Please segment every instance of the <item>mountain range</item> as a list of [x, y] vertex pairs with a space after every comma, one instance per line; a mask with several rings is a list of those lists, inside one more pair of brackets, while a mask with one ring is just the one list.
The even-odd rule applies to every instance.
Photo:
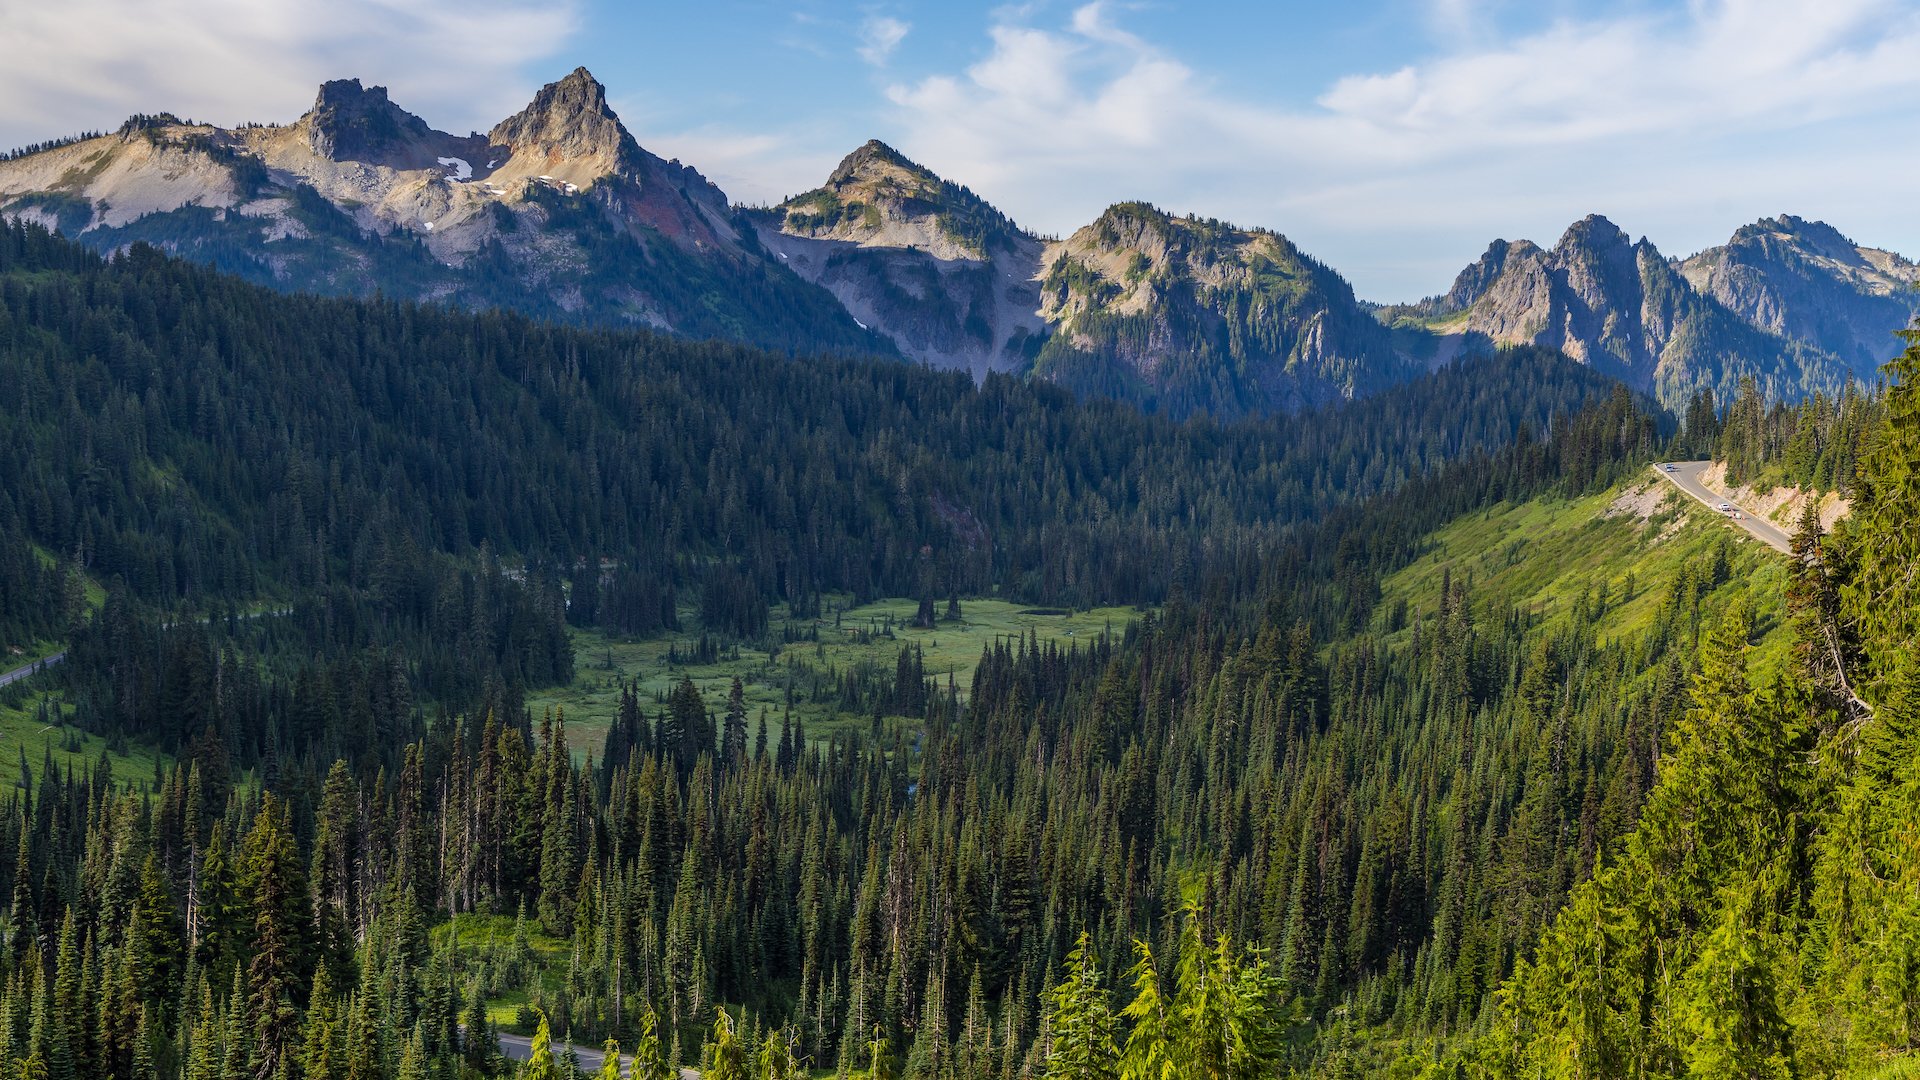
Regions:
[[1784, 215], [1741, 228], [1726, 245], [1674, 260], [1598, 215], [1574, 223], [1552, 247], [1499, 239], [1442, 294], [1408, 305], [1368, 305], [1339, 274], [1276, 234], [1123, 201], [1061, 241], [1036, 237], [972, 192], [874, 140], [847, 156], [820, 187], [770, 208], [740, 208], [693, 167], [645, 151], [609, 107], [604, 87], [583, 68], [541, 89], [529, 106], [484, 133], [443, 133], [356, 79], [324, 83], [311, 110], [291, 124], [220, 128], [163, 114], [134, 116], [115, 133], [66, 140], [0, 161], [0, 214], [41, 221], [104, 251], [142, 241], [284, 289], [426, 300], [591, 325], [643, 326], [802, 353], [880, 353], [942, 368], [1027, 374], [1181, 415], [1289, 411], [1375, 392], [1471, 351], [1518, 343], [1552, 347], [1676, 405], [1704, 388], [1724, 397], [1748, 377], [1773, 396], [1835, 390], [1849, 379], [1872, 381], [1914, 313], [1915, 263], [1850, 241], [1829, 225]]

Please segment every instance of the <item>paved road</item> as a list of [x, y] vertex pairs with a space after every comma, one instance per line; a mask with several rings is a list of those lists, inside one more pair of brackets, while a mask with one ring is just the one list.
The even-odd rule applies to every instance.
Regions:
[[[602, 1048], [557, 1042], [552, 1043], [552, 1050], [556, 1057], [564, 1053], [568, 1046], [572, 1046], [583, 1070], [590, 1075], [601, 1068], [606, 1057]], [[503, 1054], [516, 1061], [526, 1061], [531, 1055], [531, 1037], [504, 1032], [498, 1034], [498, 1041]], [[698, 1070], [684, 1067], [681, 1071], [682, 1080], [699, 1080]], [[623, 1071], [631, 1064], [631, 1055], [622, 1055], [621, 1060]]]
[[34, 662], [0, 674], [0, 687], [6, 686], [35, 674], [44, 668], [58, 664], [65, 658], [66, 652], [62, 650]]
[[[1737, 525], [1764, 543], [1784, 553], [1791, 551], [1791, 537], [1787, 532], [1742, 507], [1723, 494], [1707, 488], [1701, 481], [1701, 474], [1713, 463], [1706, 461], [1664, 463], [1653, 466], [1658, 474], [1703, 504], [1729, 518], [1731, 524]], [[1723, 503], [1731, 506], [1741, 515], [1736, 521], [1730, 512], [1719, 511]], [[1666, 471], [1670, 465], [1673, 471]]]

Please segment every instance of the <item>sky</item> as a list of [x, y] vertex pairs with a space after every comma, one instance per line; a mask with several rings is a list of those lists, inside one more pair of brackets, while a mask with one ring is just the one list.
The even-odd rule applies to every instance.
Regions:
[[1675, 256], [1723, 242], [1739, 225], [1784, 212], [1828, 221], [1858, 242], [1920, 257], [1920, 0], [1530, 0], [1413, 0], [1015, 3], [710, 0], [64, 0], [0, 5], [0, 148], [116, 125], [130, 113], [166, 111], [219, 124], [297, 119], [324, 78], [361, 77], [443, 130], [486, 130], [578, 64], [589, 67], [643, 147], [698, 167], [740, 203], [770, 203], [818, 185], [842, 155], [878, 137], [1042, 234], [1067, 235], [1122, 199], [1278, 231], [1349, 278], [1362, 298], [1403, 301], [1439, 292], [1496, 237], [1552, 244], [1572, 221], [1596, 211]]

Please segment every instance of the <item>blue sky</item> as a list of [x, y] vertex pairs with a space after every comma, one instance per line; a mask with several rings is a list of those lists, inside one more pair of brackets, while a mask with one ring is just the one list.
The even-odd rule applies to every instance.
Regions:
[[1032, 230], [1064, 235], [1123, 198], [1275, 229], [1347, 275], [1364, 298], [1407, 299], [1439, 291], [1495, 237], [1551, 243], [1573, 219], [1597, 211], [1676, 256], [1722, 241], [1738, 225], [1782, 211], [1826, 219], [1857, 240], [1919, 256], [1920, 0], [1702, 0], [1607, 4], [1486, 0], [1185, 4], [1107, 0], [1010, 4], [713, 0], [702, 4], [573, 0], [66, 0], [0, 6], [9, 63], [0, 68], [0, 144], [16, 145], [163, 108], [221, 123], [298, 117], [321, 78], [351, 75], [390, 86], [397, 101], [446, 130], [485, 129], [577, 63], [591, 68], [643, 146], [698, 166], [740, 202], [767, 202], [815, 185], [846, 151], [875, 136], [984, 195]]

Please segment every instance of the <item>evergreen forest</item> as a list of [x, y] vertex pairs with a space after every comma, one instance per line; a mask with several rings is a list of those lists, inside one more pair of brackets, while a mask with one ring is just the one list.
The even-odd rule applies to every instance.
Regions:
[[[1920, 334], [1879, 386], [1791, 402], [1699, 395], [1679, 416], [1549, 349], [1499, 349], [1360, 401], [1285, 417], [1175, 420], [1033, 381], [938, 372], [887, 359], [789, 353], [389, 301], [280, 294], [137, 246], [107, 258], [19, 222], [0, 229], [0, 639], [47, 668], [0, 688], [0, 739], [18, 748], [0, 804], [0, 1070], [33, 1080], [466, 1080], [487, 1077], [948, 1080], [1336, 1077], [1899, 1077], [1920, 1065]], [[529, 704], [592, 671], [575, 641], [698, 635], [703, 656], [787, 647], [847, 604], [909, 598], [933, 627], [992, 597], [1047, 611], [1126, 606], [1135, 617], [1088, 638], [995, 637], [962, 682], [913, 653], [848, 692], [856, 722], [817, 726], [791, 708], [711, 707], [689, 678], [659, 696], [622, 682], [604, 718]], [[1702, 508], [1659, 503], [1659, 461], [1721, 460], [1731, 483], [1837, 495], [1849, 510], [1832, 525], [1809, 499], [1787, 556], [1759, 548]]]

